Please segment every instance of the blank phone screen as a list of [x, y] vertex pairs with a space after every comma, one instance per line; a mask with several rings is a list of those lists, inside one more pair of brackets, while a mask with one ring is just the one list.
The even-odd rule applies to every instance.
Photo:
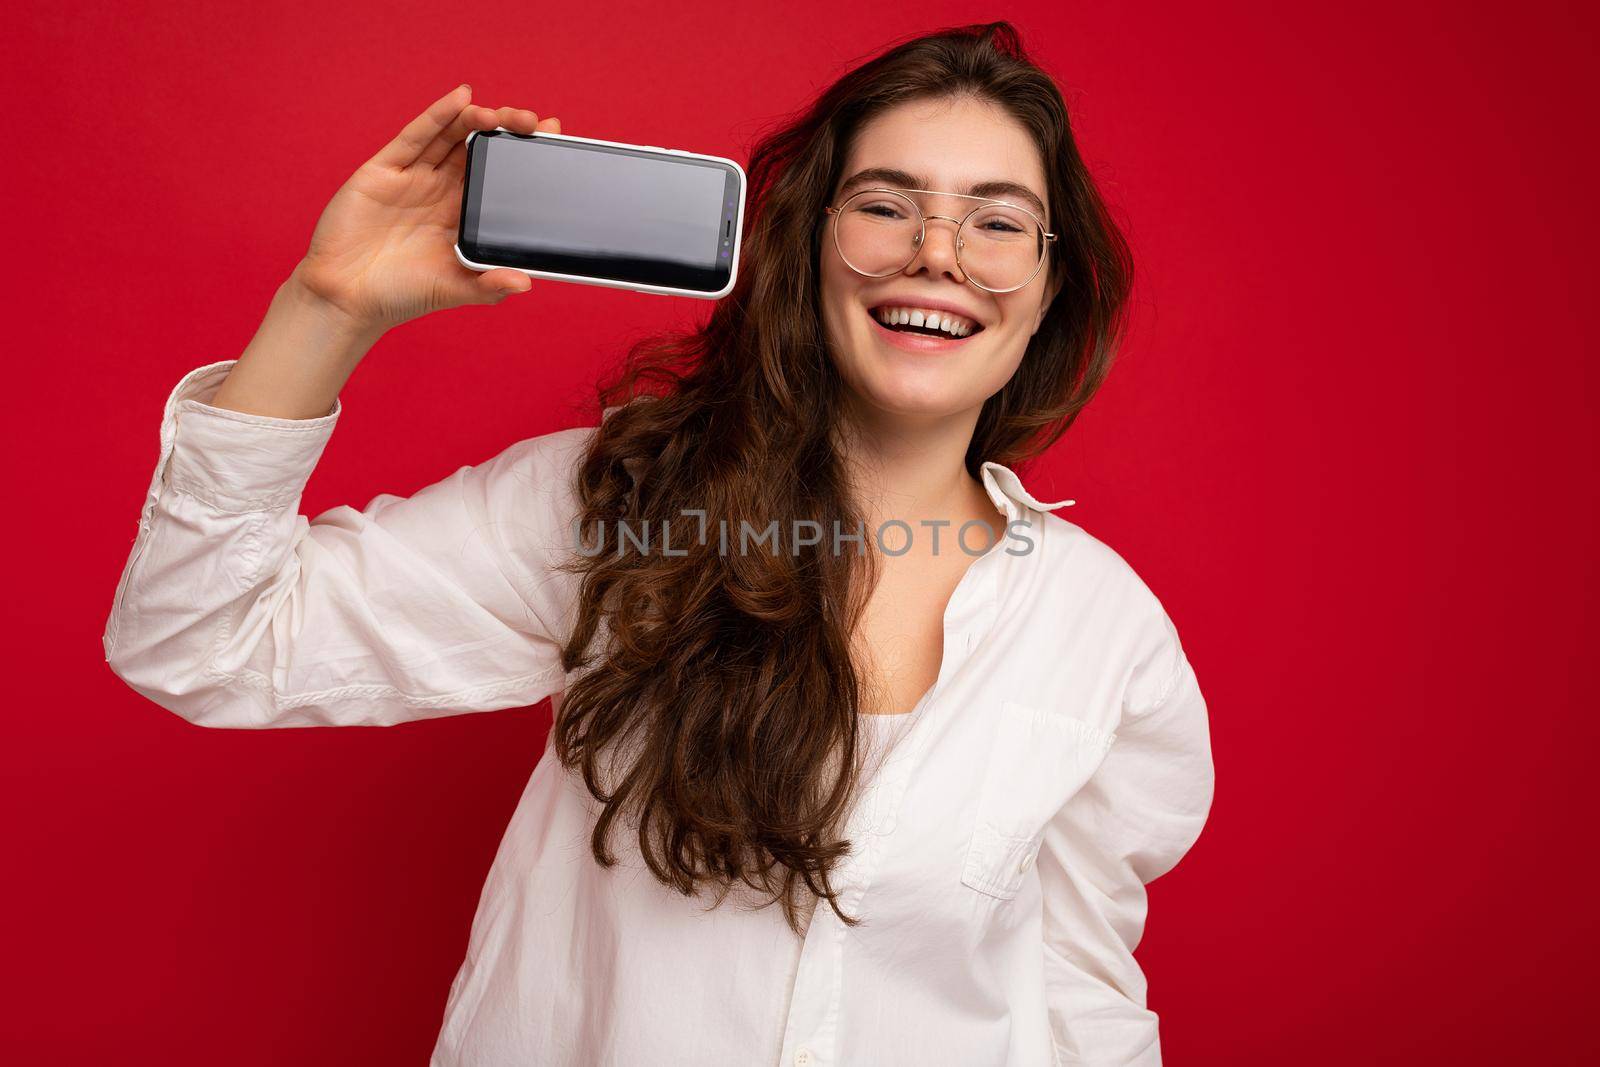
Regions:
[[732, 268], [740, 202], [738, 173], [733, 167], [712, 161], [666, 156], [653, 151], [491, 131], [473, 137], [460, 234], [463, 254], [475, 262], [518, 267], [591, 278], [716, 293], [726, 284]]

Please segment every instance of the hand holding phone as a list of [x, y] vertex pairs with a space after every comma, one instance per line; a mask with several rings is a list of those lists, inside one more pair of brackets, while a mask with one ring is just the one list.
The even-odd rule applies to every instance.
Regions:
[[461, 305], [499, 303], [510, 292], [526, 292], [530, 285], [524, 272], [507, 268], [480, 272], [466, 268], [457, 259], [454, 249], [466, 162], [466, 141], [473, 132], [500, 128], [526, 133], [560, 133], [559, 119], [512, 107], [493, 109], [470, 104], [471, 88], [463, 85], [432, 104], [351, 176], [327, 205], [317, 223], [307, 253], [295, 271], [314, 295], [364, 327], [387, 329], [431, 312]]

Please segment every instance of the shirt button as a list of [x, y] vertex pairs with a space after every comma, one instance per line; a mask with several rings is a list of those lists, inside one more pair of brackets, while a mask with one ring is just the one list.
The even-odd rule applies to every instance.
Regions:
[[802, 1047], [795, 1054], [794, 1061], [797, 1067], [807, 1067], [814, 1062], [814, 1056], [810, 1048]]
[[1018, 867], [1019, 872], [1025, 872], [1031, 867], [1034, 857], [1031, 853], [1024, 856], [1021, 860]]

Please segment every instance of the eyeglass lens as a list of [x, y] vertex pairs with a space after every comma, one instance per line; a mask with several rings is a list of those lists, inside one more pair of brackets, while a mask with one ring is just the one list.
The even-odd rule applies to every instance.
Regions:
[[[963, 272], [982, 288], [1001, 291], [1017, 288], [1029, 282], [1043, 260], [1046, 245], [1042, 229], [1030, 213], [1002, 204], [983, 204], [963, 220], [956, 234], [957, 255]], [[906, 195], [871, 189], [852, 196], [838, 211], [835, 222], [838, 251], [848, 264], [863, 275], [881, 277], [903, 270], [919, 252], [918, 236], [922, 228], [918, 205]]]

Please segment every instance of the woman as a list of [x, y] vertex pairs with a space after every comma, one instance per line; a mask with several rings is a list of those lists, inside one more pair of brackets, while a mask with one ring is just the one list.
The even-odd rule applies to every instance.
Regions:
[[[1145, 922], [1145, 884], [1174, 865], [1200, 833], [1213, 791], [1206, 707], [1173, 625], [1157, 599], [1115, 552], [1031, 496], [1007, 464], [1035, 455], [1068, 428], [1108, 372], [1131, 280], [1127, 252], [1078, 156], [1060, 93], [1001, 23], [910, 40], [847, 75], [753, 153], [747, 257], [737, 287], [698, 332], [639, 347], [595, 425], [532, 437], [405, 499], [388, 494], [308, 520], [296, 512], [302, 490], [339, 416], [341, 387], [383, 331], [427, 312], [525, 291], [525, 274], [460, 269], [450, 249], [469, 129], [559, 130], [558, 119], [470, 105], [465, 85], [416, 118], [338, 192], [244, 354], [188, 373], [167, 401], [160, 459], [104, 640], [108, 662], [136, 690], [194, 723], [218, 728], [387, 723], [552, 701], [556, 722], [489, 875], [432, 1060], [434, 1064], [1158, 1064], [1158, 1031], [1133, 952]], [[731, 546], [717, 532], [775, 525], [783, 543]], [[677, 520], [671, 552], [639, 548], [638, 533]]]

